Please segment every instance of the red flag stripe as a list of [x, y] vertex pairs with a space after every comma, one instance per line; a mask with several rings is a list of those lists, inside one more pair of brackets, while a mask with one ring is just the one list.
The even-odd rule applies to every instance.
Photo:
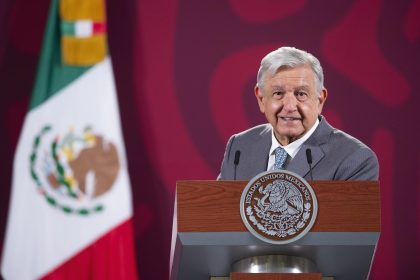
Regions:
[[133, 224], [131, 218], [107, 233], [94, 242], [88, 247], [41, 278], [41, 279], [46, 280], [77, 279], [81, 280], [112, 279], [122, 279], [133, 280], [137, 279], [137, 273], [135, 259], [136, 259], [134, 250], [135, 246], [133, 238]]

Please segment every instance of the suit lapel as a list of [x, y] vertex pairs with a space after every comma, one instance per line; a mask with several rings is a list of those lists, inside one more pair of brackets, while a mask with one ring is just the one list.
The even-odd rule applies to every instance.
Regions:
[[294, 172], [298, 174], [302, 177], [305, 177], [309, 172], [310, 171], [306, 156], [306, 150], [308, 147], [311, 151], [312, 157], [312, 169], [325, 155], [322, 149], [318, 146], [313, 145], [309, 145], [304, 143], [297, 154], [289, 164], [287, 168], [287, 170]]
[[308, 140], [303, 143], [299, 151], [293, 159], [288, 165], [287, 170], [294, 172], [298, 174], [302, 177], [304, 177], [310, 172], [308, 161], [307, 163], [306, 151], [308, 148], [311, 150], [312, 158], [312, 169], [324, 158], [325, 154], [322, 148], [323, 144], [327, 143], [331, 132], [333, 128], [326, 122], [325, 118], [322, 117], [319, 125], [315, 131]]
[[262, 137], [250, 147], [248, 147], [249, 153], [249, 160], [245, 161], [248, 163], [244, 168], [244, 174], [252, 175], [251, 178], [267, 169], [268, 158], [268, 154], [271, 146], [271, 125], [262, 132]]

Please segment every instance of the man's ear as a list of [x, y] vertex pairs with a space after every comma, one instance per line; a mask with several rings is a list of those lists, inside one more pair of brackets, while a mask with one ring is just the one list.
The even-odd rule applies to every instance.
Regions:
[[327, 98], [328, 94], [327, 89], [325, 88], [323, 88], [318, 97], [319, 105], [318, 104], [319, 108], [319, 114], [321, 114], [322, 110]]
[[263, 113], [265, 113], [265, 105], [264, 107], [265, 102], [264, 95], [261, 89], [256, 85], [254, 89], [255, 95], [257, 99], [260, 111]]

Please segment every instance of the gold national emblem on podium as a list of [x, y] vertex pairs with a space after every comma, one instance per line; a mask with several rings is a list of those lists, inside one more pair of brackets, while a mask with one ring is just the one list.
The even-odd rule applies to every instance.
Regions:
[[317, 200], [313, 190], [306, 180], [294, 173], [289, 171], [269, 171], [260, 174], [249, 181], [242, 194], [240, 204], [240, 209], [242, 220], [249, 231], [255, 236], [263, 241], [275, 244], [285, 244], [293, 242], [303, 237], [312, 227], [315, 221], [318, 209]]

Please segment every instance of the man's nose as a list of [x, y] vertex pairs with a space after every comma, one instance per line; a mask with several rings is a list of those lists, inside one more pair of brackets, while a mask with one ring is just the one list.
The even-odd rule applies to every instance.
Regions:
[[285, 110], [292, 111], [296, 110], [297, 106], [297, 100], [293, 93], [288, 93], [284, 96], [283, 101], [283, 106]]

